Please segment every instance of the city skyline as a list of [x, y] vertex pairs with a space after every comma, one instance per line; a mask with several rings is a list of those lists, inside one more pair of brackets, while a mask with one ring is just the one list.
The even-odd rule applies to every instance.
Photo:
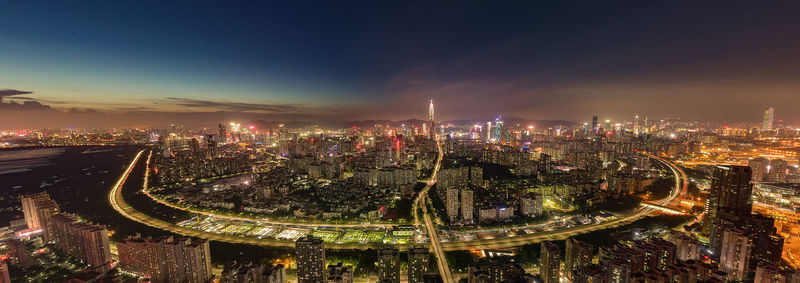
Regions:
[[[640, 113], [654, 119], [669, 118], [760, 121], [759, 112], [769, 106], [797, 104], [797, 46], [797, 6], [789, 3], [692, 3], [691, 7], [678, 2], [648, 3], [537, 3], [497, 5], [477, 2], [459, 4], [406, 3], [402, 7], [378, 2], [363, 5], [250, 3], [185, 5], [181, 3], [109, 3], [97, 2], [41, 4], [11, 1], [0, 8], [0, 37], [8, 39], [0, 42], [0, 96], [4, 97], [0, 119], [29, 127], [67, 127], [156, 126], [167, 120], [180, 124], [235, 119], [295, 121], [363, 120], [424, 118], [418, 103], [432, 99], [447, 110], [436, 114], [444, 121], [501, 115], [529, 119], [555, 119], [581, 122], [592, 115], [619, 121]], [[798, 113], [778, 107], [775, 119], [793, 122], [800, 120]], [[180, 21], [171, 20], [172, 15], [180, 15]]]
[[739, 282], [772, 283], [800, 282], [800, 111], [800, 55], [800, 2], [649, 1], [389, 2], [371, 1], [98, 1], [45, 2], [12, 0], [0, 4], [0, 282], [352, 283], [357, 282], [428, 283]]

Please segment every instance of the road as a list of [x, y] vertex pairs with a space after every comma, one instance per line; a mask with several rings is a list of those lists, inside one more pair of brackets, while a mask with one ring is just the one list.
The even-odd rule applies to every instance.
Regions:
[[415, 201], [413, 207], [413, 211], [416, 228], [420, 225], [417, 213], [419, 206], [422, 205], [423, 216], [424, 220], [424, 226], [430, 239], [432, 249], [437, 258], [437, 264], [441, 277], [445, 283], [450, 283], [455, 282], [451, 271], [443, 250], [440, 239], [431, 219], [431, 216], [425, 203], [428, 199], [428, 193], [430, 189], [436, 182], [436, 178], [442, 162], [443, 154], [441, 144], [437, 139], [437, 145], [438, 157], [431, 178], [426, 185], [421, 191]]
[[[631, 223], [644, 217], [656, 211], [656, 209], [647, 207], [639, 207], [636, 212], [630, 215], [607, 222], [580, 226], [552, 232], [544, 232], [511, 237], [487, 239], [464, 242], [465, 241], [448, 242], [442, 243], [442, 248], [447, 251], [457, 250], [478, 249], [510, 248], [543, 241], [556, 240], [563, 240], [580, 234], [622, 226]], [[678, 196], [686, 193], [688, 186], [688, 179], [682, 169], [674, 164], [664, 159], [650, 155], [652, 157], [668, 166], [673, 172], [675, 179], [675, 186], [668, 197], [652, 203], [659, 205], [666, 206], [678, 200]]]
[[[416, 226], [425, 228], [431, 241], [431, 248], [437, 256], [439, 269], [443, 279], [448, 282], [453, 282], [452, 274], [449, 269], [443, 251], [495, 248], [509, 248], [549, 240], [562, 240], [580, 234], [617, 227], [634, 222], [654, 212], [654, 208], [640, 208], [633, 214], [607, 222], [575, 227], [552, 232], [546, 232], [509, 237], [468, 241], [441, 242], [427, 207], [424, 203], [427, 199], [430, 188], [435, 184], [442, 157], [441, 145], [437, 144], [439, 148], [439, 156], [431, 179], [420, 193], [414, 203], [413, 210]], [[109, 192], [108, 201], [116, 211], [125, 217], [149, 226], [169, 231], [180, 235], [203, 238], [215, 241], [270, 246], [294, 247], [294, 242], [285, 240], [269, 239], [260, 239], [213, 233], [187, 228], [152, 217], [136, 210], [124, 201], [121, 190], [128, 177], [145, 150], [141, 150], [134, 158]], [[679, 195], [685, 192], [688, 185], [685, 173], [677, 166], [661, 158], [654, 158], [664, 163], [673, 171], [675, 178], [675, 188], [667, 198], [653, 203], [666, 206], [674, 202]], [[328, 247], [336, 249], [373, 249], [376, 245], [362, 244], [345, 244], [325, 243]], [[417, 212], [419, 205], [422, 205], [424, 227]], [[407, 246], [399, 245], [400, 250]], [[148, 158], [145, 166], [150, 163]]]
[[[272, 239], [262, 239], [213, 233], [203, 231], [184, 227], [149, 216], [139, 211], [127, 204], [123, 198], [122, 189], [126, 180], [137, 163], [140, 159], [145, 150], [141, 150], [134, 158], [109, 192], [108, 200], [114, 210], [129, 219], [149, 226], [185, 236], [202, 238], [215, 241], [266, 246], [276, 246], [292, 248], [296, 245], [293, 241]], [[356, 249], [363, 250], [372, 248], [376, 245], [326, 243], [326, 246], [335, 249]], [[403, 250], [408, 247], [402, 245], [397, 247]], [[149, 162], [147, 160], [145, 167]]]
[[[307, 222], [285, 221], [281, 221], [263, 218], [243, 217], [235, 216], [228, 214], [210, 212], [202, 210], [194, 209], [175, 205], [155, 196], [151, 195], [146, 185], [143, 192], [154, 201], [166, 206], [176, 209], [202, 215], [209, 216], [221, 219], [231, 220], [252, 221], [257, 221], [260, 223], [274, 225], [289, 225], [300, 228], [315, 229], [321, 227], [348, 228], [356, 227], [357, 228], [380, 228], [389, 229], [399, 224], [365, 223], [361, 223], [341, 224], [321, 222]], [[148, 173], [150, 168], [146, 168], [146, 176]]]

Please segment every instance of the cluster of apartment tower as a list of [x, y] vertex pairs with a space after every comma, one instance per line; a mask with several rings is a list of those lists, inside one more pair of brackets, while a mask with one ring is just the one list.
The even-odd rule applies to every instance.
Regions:
[[[307, 236], [296, 240], [296, 259], [298, 283], [322, 283], [326, 282], [345, 283], [353, 283], [352, 267], [339, 264], [326, 266], [324, 243], [322, 239], [311, 236]], [[395, 247], [388, 246], [378, 249], [377, 268], [378, 282], [399, 283], [401, 278], [401, 266], [400, 251]], [[408, 282], [430, 282], [439, 275], [428, 273], [430, 251], [427, 246], [411, 246], [408, 250], [408, 270], [407, 274]]]
[[[122, 270], [150, 278], [151, 282], [206, 282], [212, 278], [209, 243], [205, 240], [173, 237], [143, 238], [137, 236], [128, 238], [116, 244], [119, 258], [118, 265]], [[109, 270], [114, 266], [112, 257], [107, 228], [81, 219], [75, 215], [61, 212], [57, 203], [46, 193], [37, 193], [21, 197], [25, 220], [29, 230], [40, 234], [44, 243], [52, 243], [55, 248], [92, 267], [93, 271], [104, 272]], [[20, 256], [25, 255], [24, 251], [19, 252]]]

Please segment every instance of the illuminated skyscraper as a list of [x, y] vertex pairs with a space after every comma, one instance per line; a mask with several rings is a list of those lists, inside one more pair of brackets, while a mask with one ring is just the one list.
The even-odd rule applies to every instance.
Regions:
[[429, 110], [429, 128], [430, 132], [429, 133], [431, 138], [435, 137], [435, 129], [436, 129], [434, 121], [434, 107], [433, 100], [430, 101]]
[[593, 116], [592, 119], [592, 131], [595, 133], [599, 132], [598, 131], [598, 118], [597, 116]]
[[639, 118], [638, 113], [636, 116], [635, 114], [633, 125], [633, 132], [634, 134], [638, 134], [640, 132], [639, 123]]
[[774, 107], [769, 106], [766, 110], [765, 109], [762, 126], [762, 131], [769, 131], [773, 129], [774, 113]]
[[485, 128], [485, 132], [484, 136], [487, 142], [492, 140], [492, 135], [493, 131], [492, 130], [493, 126], [492, 122], [487, 122], [487, 126]]
[[492, 136], [493, 140], [502, 142], [502, 139], [505, 131], [504, 127], [504, 123], [501, 117], [497, 118], [496, 118], [494, 127], [493, 128]]
[[648, 117], [645, 117], [644, 121], [644, 125], [643, 129], [640, 129], [645, 133], [649, 133]]
[[222, 144], [227, 143], [227, 134], [225, 126], [223, 124], [219, 124], [218, 126], [219, 130], [218, 143]]

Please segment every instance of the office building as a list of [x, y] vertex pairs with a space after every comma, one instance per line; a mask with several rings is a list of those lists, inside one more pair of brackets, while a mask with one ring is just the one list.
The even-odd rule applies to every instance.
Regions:
[[332, 283], [353, 283], [353, 267], [348, 265], [343, 265], [342, 263], [338, 263], [335, 265], [327, 265], [327, 282]]
[[400, 267], [399, 250], [394, 247], [389, 246], [378, 249], [378, 261], [377, 266], [378, 278], [379, 282], [387, 282], [400, 283]]
[[763, 131], [769, 131], [773, 130], [774, 114], [774, 107], [770, 106], [765, 110], [761, 129]]
[[546, 241], [541, 243], [540, 264], [540, 276], [544, 283], [558, 283], [560, 278], [560, 264], [561, 266], [560, 248], [554, 242]]
[[227, 133], [225, 125], [221, 124], [218, 125], [219, 135], [216, 137], [218, 138], [217, 143], [220, 144], [226, 144], [227, 142]]
[[296, 243], [296, 258], [298, 283], [321, 283], [327, 281], [326, 276], [327, 276], [326, 267], [324, 243], [322, 239], [308, 235], [297, 240]]
[[424, 282], [424, 276], [428, 270], [430, 253], [428, 247], [419, 245], [421, 246], [413, 246], [409, 248], [408, 253], [408, 281], [411, 283], [417, 283]]
[[594, 247], [590, 244], [572, 238], [566, 239], [565, 256], [565, 274], [570, 281], [581, 280], [580, 275], [591, 263], [594, 251]]
[[592, 122], [591, 126], [593, 134], [598, 132], [598, 118], [597, 116], [593, 116], [592, 118]]

